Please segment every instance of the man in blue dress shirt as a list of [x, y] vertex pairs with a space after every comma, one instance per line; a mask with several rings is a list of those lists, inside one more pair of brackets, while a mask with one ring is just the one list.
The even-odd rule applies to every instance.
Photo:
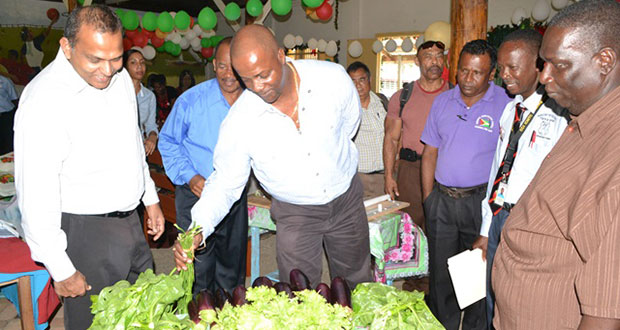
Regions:
[[[232, 70], [230, 56], [230, 46], [231, 38], [222, 39], [216, 50], [216, 56], [213, 62], [217, 77], [197, 85], [183, 93], [177, 100], [160, 133], [159, 149], [161, 153], [166, 174], [176, 186], [175, 199], [178, 225], [186, 231], [192, 223], [191, 210], [201, 194], [206, 180], [213, 171], [213, 154], [218, 138], [221, 123], [227, 115], [231, 105], [236, 101], [243, 91]], [[245, 283], [248, 222], [247, 198], [244, 192], [212, 234], [205, 240], [206, 248], [198, 250], [196, 257], [194, 292], [207, 288], [212, 292], [222, 287], [230, 292], [236, 285]]]

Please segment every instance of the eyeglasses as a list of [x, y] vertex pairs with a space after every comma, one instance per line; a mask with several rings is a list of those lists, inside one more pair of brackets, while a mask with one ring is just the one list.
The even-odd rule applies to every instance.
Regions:
[[439, 41], [427, 41], [423, 43], [418, 47], [418, 51], [427, 49], [432, 47], [435, 46], [440, 49], [443, 50], [445, 50], [445, 46], [443, 42]]

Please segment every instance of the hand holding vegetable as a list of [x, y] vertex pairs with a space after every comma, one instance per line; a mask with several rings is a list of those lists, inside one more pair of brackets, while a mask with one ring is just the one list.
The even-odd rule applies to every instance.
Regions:
[[66, 279], [62, 281], [58, 282], [54, 281], [54, 287], [57, 294], [62, 297], [74, 297], [83, 296], [87, 291], [91, 289], [91, 286], [87, 284], [86, 280], [83, 274], [78, 271], [76, 271], [73, 275]]
[[[203, 240], [202, 232], [193, 237], [193, 244], [191, 250], [187, 251], [187, 250], [183, 248], [179, 240], [176, 241], [173, 247], [174, 254], [176, 266], [177, 270], [187, 270], [187, 264], [192, 263], [194, 255], [193, 256], [193, 251], [196, 250]], [[191, 252], [191, 257], [189, 257], [187, 252]]]

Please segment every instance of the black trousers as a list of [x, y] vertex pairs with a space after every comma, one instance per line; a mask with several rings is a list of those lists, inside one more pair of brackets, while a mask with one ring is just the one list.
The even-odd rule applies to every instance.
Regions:
[[0, 112], [0, 155], [10, 152], [14, 150], [13, 146], [14, 134], [13, 128], [14, 122], [14, 117], [17, 110], [12, 110], [7, 112]]
[[[236, 286], [245, 282], [248, 229], [247, 187], [237, 202], [235, 202], [226, 216], [215, 229], [215, 230], [205, 241], [206, 247], [197, 251], [194, 264], [195, 274], [195, 280], [193, 292], [196, 293], [203, 289], [207, 289], [213, 293], [221, 287], [231, 293]], [[177, 217], [177, 224], [186, 231], [192, 223], [191, 214], [191, 209], [199, 199], [191, 190], [188, 185], [176, 186], [175, 198]]]
[[[424, 207], [426, 215], [427, 232], [429, 251], [430, 292], [428, 298], [429, 308], [447, 330], [459, 330], [461, 311], [458, 305], [450, 277], [448, 272], [447, 259], [467, 249], [471, 249], [475, 240], [479, 235], [482, 220], [481, 211], [481, 203], [485, 196], [484, 190], [470, 196], [462, 198], [454, 198], [445, 194], [435, 185], [431, 193], [424, 202]], [[485, 298], [465, 308], [462, 329], [486, 329], [486, 319]]]
[[67, 253], [77, 270], [85, 276], [87, 283], [93, 287], [85, 296], [64, 299], [64, 318], [65, 328], [71, 330], [85, 330], [91, 325], [93, 317], [90, 311], [91, 302], [90, 295], [96, 295], [105, 287], [110, 286], [121, 280], [127, 280], [133, 283], [140, 273], [153, 266], [152, 256], [141, 227], [137, 212], [134, 212], [131, 216], [124, 218], [108, 218], [78, 215], [62, 213], [61, 226], [67, 237]]
[[297, 205], [272, 199], [271, 216], [276, 221], [277, 227], [276, 239], [277, 261], [281, 281], [288, 282], [290, 271], [296, 268], [301, 270], [309, 279], [313, 288], [320, 282], [322, 271], [322, 251], [325, 246], [331, 277], [341, 276], [346, 280], [352, 291], [358, 283], [372, 281], [370, 262], [369, 232], [367, 216], [363, 203], [363, 187], [359, 176], [355, 175], [348, 190], [343, 194], [327, 204], [321, 205]]

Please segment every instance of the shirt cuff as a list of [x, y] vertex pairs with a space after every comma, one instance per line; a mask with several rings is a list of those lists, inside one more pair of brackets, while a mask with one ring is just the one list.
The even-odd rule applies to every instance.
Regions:
[[203, 210], [202, 204], [200, 200], [191, 208], [191, 216], [192, 222], [195, 222], [195, 225], [200, 225], [202, 228], [202, 236], [203, 240], [200, 244], [204, 244], [207, 238], [214, 232], [215, 226], [208, 219], [208, 213]]
[[488, 237], [489, 229], [490, 229], [491, 221], [489, 221], [485, 218], [483, 217], [481, 225], [480, 234], [480, 236]]
[[59, 282], [67, 279], [73, 275], [76, 271], [75, 267], [66, 253], [62, 252], [52, 261], [48, 263], [44, 263], [46, 268], [50, 274], [54, 281]]
[[[184, 173], [182, 173], [181, 177], [185, 184], [189, 184], [190, 181], [194, 176], [199, 174], [199, 173], [192, 171], [188, 171]], [[206, 177], [205, 180], [207, 179]]]

